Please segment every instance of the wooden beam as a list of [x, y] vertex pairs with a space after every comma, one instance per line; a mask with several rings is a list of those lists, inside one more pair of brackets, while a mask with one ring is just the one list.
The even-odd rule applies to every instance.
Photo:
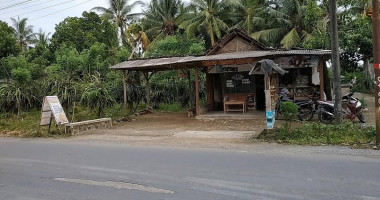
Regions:
[[127, 71], [125, 70], [123, 70], [123, 89], [124, 105], [124, 110], [125, 108], [124, 112], [125, 111], [124, 115], [127, 116], [128, 114], [127, 98], [127, 88], [126, 84], [127, 76]]
[[243, 64], [249, 64], [247, 63], [252, 64], [257, 61], [258, 60], [256, 60], [252, 58], [248, 58], [246, 59], [238, 59], [234, 62], [238, 65]]
[[196, 115], [199, 115], [200, 113], [200, 109], [199, 94], [199, 68], [195, 68], [195, 95], [196, 111]]
[[215, 66], [217, 63], [217, 61], [202, 61], [202, 66]]
[[220, 60], [216, 62], [220, 65], [234, 65], [235, 64], [235, 60]]

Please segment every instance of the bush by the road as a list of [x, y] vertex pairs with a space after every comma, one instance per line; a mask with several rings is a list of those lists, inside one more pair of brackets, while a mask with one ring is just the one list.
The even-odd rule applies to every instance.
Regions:
[[340, 145], [363, 146], [361, 145], [371, 144], [375, 142], [375, 129], [372, 127], [364, 127], [359, 124], [349, 123], [351, 122], [347, 122], [342, 124], [336, 125], [329, 125], [318, 123], [306, 123], [301, 127], [290, 129], [290, 130], [285, 127], [281, 127], [275, 131], [275, 135], [262, 135], [261, 139], [268, 141], [276, 141], [282, 143], [286, 143], [304, 145], [324, 145], [322, 144]]

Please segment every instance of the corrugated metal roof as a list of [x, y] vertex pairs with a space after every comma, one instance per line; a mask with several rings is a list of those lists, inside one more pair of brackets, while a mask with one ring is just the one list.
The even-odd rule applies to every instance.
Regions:
[[241, 52], [227, 53], [214, 55], [197, 57], [192, 60], [195, 61], [204, 61], [225, 60], [236, 59], [253, 58], [257, 58], [270, 56], [274, 56], [301, 55], [314, 55], [318, 56], [325, 55], [330, 55], [332, 51], [328, 50], [273, 50], [269, 51], [247, 51]]
[[110, 67], [112, 69], [122, 69], [139, 68], [143, 68], [159, 66], [164, 66], [176, 64], [187, 63], [193, 61], [191, 60], [195, 58], [194, 56], [188, 56], [184, 57], [176, 57], [158, 58], [148, 59], [134, 60], [126, 61], [115, 65]]
[[136, 69], [167, 67], [174, 65], [178, 66], [180, 64], [198, 64], [203, 61], [228, 60], [240, 59], [251, 58], [256, 58], [272, 56], [279, 56], [302, 55], [317, 55], [315, 56], [331, 55], [331, 50], [271, 50], [269, 51], [247, 51], [241, 52], [227, 53], [207, 56], [197, 56], [199, 57], [192, 56], [178, 57], [156, 58], [150, 59], [134, 60], [126, 61], [110, 67], [112, 69]]

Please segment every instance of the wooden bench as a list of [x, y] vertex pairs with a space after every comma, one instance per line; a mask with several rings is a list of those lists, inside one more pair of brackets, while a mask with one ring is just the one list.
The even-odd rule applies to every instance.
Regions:
[[[233, 95], [229, 95], [227, 100], [224, 101], [224, 113], [228, 112], [229, 111], [240, 111], [244, 113], [247, 111], [247, 107], [248, 101], [247, 103], [248, 95], [249, 94], [235, 94]], [[231, 108], [228, 106], [232, 106], [236, 108]], [[239, 106], [242, 108], [237, 108], [235, 107]]]
[[[228, 100], [230, 101], [225, 101], [224, 104], [224, 113], [226, 113], [228, 111], [242, 111], [244, 114], [246, 111], [246, 105], [247, 105], [246, 101], [242, 101]], [[235, 109], [237, 108], [232, 109], [228, 107], [230, 105], [242, 105], [242, 108], [240, 109]]]

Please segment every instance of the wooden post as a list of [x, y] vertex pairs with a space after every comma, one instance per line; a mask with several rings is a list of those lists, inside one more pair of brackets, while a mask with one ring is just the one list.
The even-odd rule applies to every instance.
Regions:
[[320, 59], [319, 66], [319, 71], [320, 87], [320, 100], [324, 100], [324, 96], [325, 92], [324, 91], [324, 71], [323, 73], [324, 69], [323, 69], [324, 67], [323, 62], [325, 61], [321, 60]]
[[199, 115], [200, 113], [199, 95], [199, 68], [195, 68], [195, 95], [196, 111], [196, 115]]
[[379, 25], [380, 21], [379, 14], [379, 4], [378, 0], [372, 0], [373, 13], [372, 16], [373, 38], [373, 54], [375, 81], [375, 111], [376, 133], [376, 145], [379, 146], [380, 144], [380, 68], [379, 70], [380, 62], [380, 29]]
[[127, 98], [127, 85], [126, 87], [127, 74], [126, 70], [123, 70], [123, 90], [124, 102], [125, 116], [129, 115], [128, 114]]
[[145, 87], [146, 91], [146, 109], [149, 110], [150, 104], [150, 84], [149, 79], [150, 81], [149, 72], [144, 72], [144, 75], [146, 83], [146, 89]]
[[266, 107], [266, 111], [271, 111], [272, 107], [271, 102], [271, 98], [270, 83], [270, 79], [269, 75], [264, 75], [265, 92], [265, 97]]

